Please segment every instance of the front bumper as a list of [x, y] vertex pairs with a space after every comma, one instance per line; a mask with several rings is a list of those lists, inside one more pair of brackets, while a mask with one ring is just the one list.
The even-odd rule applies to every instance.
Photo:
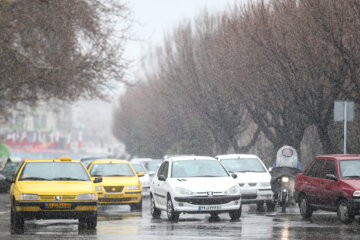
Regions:
[[241, 205], [241, 195], [225, 195], [221, 196], [211, 196], [213, 197], [205, 196], [183, 197], [175, 197], [173, 202], [174, 210], [179, 212], [196, 213], [222, 212], [227, 212], [233, 210], [238, 210]]
[[[75, 219], [96, 215], [97, 213], [97, 201], [81, 202], [37, 202], [19, 201], [15, 201], [15, 206], [17, 213], [24, 217], [26, 219]], [[48, 208], [49, 204], [67, 204], [67, 208]]]
[[98, 200], [100, 205], [120, 205], [125, 204], [138, 203], [141, 201], [142, 197], [142, 191], [134, 191], [134, 192], [114, 193], [98, 192]]
[[352, 211], [354, 211], [355, 214], [360, 214], [360, 198], [349, 198], [347, 199], [349, 204]]
[[243, 204], [247, 204], [261, 202], [272, 201], [273, 199], [273, 193], [271, 189], [272, 188], [266, 188], [262, 189], [257, 189], [257, 191], [255, 192], [242, 192], [242, 202]]

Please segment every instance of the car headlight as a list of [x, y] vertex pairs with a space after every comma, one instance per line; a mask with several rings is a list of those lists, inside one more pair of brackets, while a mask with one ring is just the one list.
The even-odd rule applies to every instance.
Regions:
[[102, 189], [102, 187], [100, 186], [95, 186], [95, 190], [97, 191], [101, 191]]
[[194, 192], [191, 191], [183, 188], [176, 187], [175, 189], [178, 194], [181, 195], [191, 196], [194, 195]]
[[286, 176], [282, 177], [281, 181], [286, 183], [289, 182], [289, 177], [284, 177]]
[[224, 194], [229, 195], [236, 194], [240, 194], [240, 187], [237, 185], [234, 186], [228, 189], [224, 192]]
[[90, 194], [78, 194], [77, 196], [77, 200], [97, 200], [97, 195], [92, 193]]
[[19, 195], [19, 199], [20, 201], [25, 200], [39, 200], [39, 196], [36, 194], [21, 194]]
[[140, 190], [140, 186], [138, 185], [129, 185], [131, 186], [127, 186], [127, 190]]
[[260, 187], [270, 187], [270, 182], [261, 182], [260, 185]]
[[353, 193], [353, 197], [360, 197], [360, 191], [359, 190], [355, 190]]

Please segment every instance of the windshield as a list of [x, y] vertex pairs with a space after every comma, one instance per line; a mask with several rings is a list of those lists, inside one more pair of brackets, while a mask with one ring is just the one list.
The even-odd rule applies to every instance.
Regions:
[[134, 168], [136, 172], [144, 172], [145, 174], [146, 170], [142, 164], [138, 163], [131, 163], [132, 167]]
[[93, 176], [105, 176], [103, 177], [110, 176], [135, 176], [135, 175], [129, 164], [125, 163], [100, 163], [98, 164], [94, 164], [92, 168], [91, 167], [90, 175]]
[[175, 178], [200, 177], [225, 177], [229, 176], [229, 175], [222, 165], [217, 161], [215, 160], [187, 160], [185, 161], [177, 161], [173, 162], [172, 167], [172, 177]]
[[76, 180], [81, 181], [90, 181], [89, 175], [87, 173], [85, 168], [78, 162], [29, 162], [25, 164], [25, 165], [19, 177], [19, 181], [28, 181], [26, 180], [35, 181], [39, 181], [43, 180], [44, 181], [49, 180], [68, 181], [72, 181]]
[[95, 160], [93, 159], [85, 159], [87, 160], [82, 160], [80, 161], [84, 164], [87, 169], [88, 167], [91, 163], [91, 162]]
[[144, 164], [146, 168], [149, 172], [156, 172], [161, 164], [162, 162], [162, 160], [151, 160], [153, 161], [149, 161]]
[[16, 171], [20, 164], [18, 163], [20, 162], [10, 162], [6, 164], [3, 170], [4, 172], [9, 173], [14, 173]]
[[234, 159], [222, 159], [221, 161], [222, 163], [228, 171], [235, 172], [266, 172], [265, 168], [263, 166], [257, 158], [238, 158]]
[[346, 179], [360, 179], [360, 159], [355, 159], [357, 160], [340, 160], [339, 162], [340, 172], [341, 178]]

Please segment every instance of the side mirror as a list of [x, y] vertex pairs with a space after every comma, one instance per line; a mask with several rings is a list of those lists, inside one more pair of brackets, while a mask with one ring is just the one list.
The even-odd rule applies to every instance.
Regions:
[[235, 179], [238, 177], [237, 174], [233, 173], [231, 173], [231, 176]]
[[165, 181], [166, 179], [167, 178], [163, 175], [159, 175], [158, 178], [159, 181]]
[[139, 172], [137, 173], [138, 177], [143, 177], [145, 175], [144, 172]]
[[271, 172], [273, 168], [271, 167], [269, 167], [268, 171]]
[[325, 177], [325, 179], [336, 181], [338, 181], [337, 177], [333, 174], [326, 174]]
[[95, 183], [99, 183], [103, 181], [102, 177], [97, 177], [92, 181]]

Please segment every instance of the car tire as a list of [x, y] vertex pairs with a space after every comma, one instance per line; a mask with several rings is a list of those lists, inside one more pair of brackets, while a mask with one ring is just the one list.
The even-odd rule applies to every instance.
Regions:
[[12, 234], [17, 233], [21, 234], [22, 233], [24, 232], [24, 218], [18, 213], [17, 212], [13, 203], [11, 205], [10, 221], [11, 231]]
[[267, 211], [269, 212], [273, 212], [275, 209], [275, 203], [272, 201], [267, 201], [266, 203]]
[[151, 193], [150, 196], [150, 208], [151, 214], [154, 219], [156, 219], [160, 218], [161, 213], [161, 209], [160, 211], [157, 207], [156, 209], [155, 202], [155, 201]]
[[177, 222], [179, 218], [179, 212], [176, 212], [174, 209], [173, 204], [171, 198], [171, 197], [172, 196], [168, 195], [167, 200], [167, 215], [169, 220], [173, 222]]
[[229, 215], [231, 219], [231, 221], [235, 221], [239, 220], [240, 216], [241, 218], [242, 210], [242, 204], [238, 210], [235, 210], [229, 211]]
[[256, 210], [259, 211], [264, 211], [264, 202], [262, 201], [258, 201], [260, 202], [256, 202], [257, 208]]
[[93, 214], [86, 219], [86, 223], [87, 229], [95, 229], [97, 225], [97, 214], [95, 214], [97, 213]]
[[354, 215], [350, 206], [347, 200], [343, 199], [339, 202], [337, 210], [337, 214], [341, 222], [344, 223], [348, 224], [354, 221]]
[[305, 194], [301, 194], [299, 198], [299, 209], [301, 214], [304, 219], [310, 218], [312, 216], [313, 212], [313, 210], [309, 205], [307, 198]]
[[135, 211], [142, 210], [142, 198], [139, 203], [136, 203], [130, 204], [130, 209], [131, 211]]

